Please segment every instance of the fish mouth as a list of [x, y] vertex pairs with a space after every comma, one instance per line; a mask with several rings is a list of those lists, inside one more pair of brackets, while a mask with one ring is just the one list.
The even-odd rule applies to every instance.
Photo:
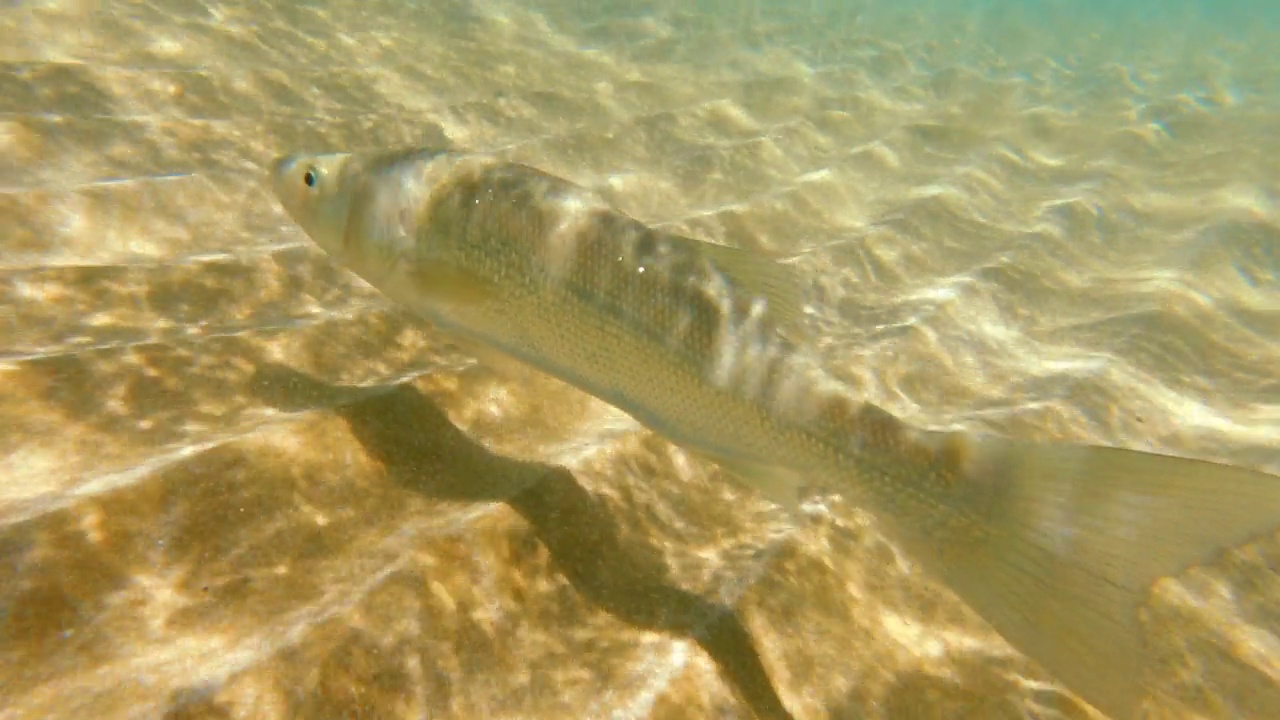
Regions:
[[286, 155], [284, 156], [279, 156], [272, 160], [269, 166], [269, 174], [274, 178], [278, 177], [292, 167], [296, 163], [299, 156], [295, 155]]
[[294, 174], [295, 168], [302, 156], [298, 155], [288, 155], [275, 158], [269, 166], [269, 173], [271, 189], [279, 201], [289, 209], [288, 198], [293, 194], [285, 181]]

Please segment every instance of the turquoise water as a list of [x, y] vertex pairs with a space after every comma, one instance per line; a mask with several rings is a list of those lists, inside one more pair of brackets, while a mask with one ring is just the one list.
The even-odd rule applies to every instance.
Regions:
[[[1145, 68], [1160, 77], [1150, 79], [1167, 87], [1181, 82], [1190, 95], [1204, 94], [1206, 82], [1223, 85], [1227, 92], [1273, 107], [1280, 77], [1274, 61], [1280, 12], [1274, 5], [1262, 2], [1158, 1], [1144, 2], [992, 0], [984, 2], [865, 2], [747, 3], [706, 1], [691, 3], [535, 3], [568, 22], [615, 24], [620, 17], [671, 21], [688, 43], [676, 56], [693, 61], [699, 53], [698, 37], [721, 36], [758, 51], [786, 49], [818, 68], [865, 57], [867, 43], [880, 41], [923, 52], [940, 65], [997, 58], [1014, 73], [1052, 63], [1085, 75], [1075, 80], [1083, 85], [1103, 80], [1087, 76], [1115, 63], [1136, 71]], [[628, 53], [628, 40], [610, 44], [614, 51]]]

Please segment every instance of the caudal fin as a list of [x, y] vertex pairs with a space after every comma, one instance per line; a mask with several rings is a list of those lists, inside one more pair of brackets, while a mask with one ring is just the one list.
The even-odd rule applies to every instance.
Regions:
[[955, 436], [946, 440], [965, 486], [979, 499], [967, 511], [984, 531], [966, 540], [931, 551], [925, 563], [1010, 642], [1094, 706], [1118, 720], [1134, 719], [1145, 693], [1142, 682], [1143, 638], [1138, 614], [1156, 580], [1213, 559], [1219, 552], [1276, 530], [1280, 523], [1280, 477], [1220, 464], [1112, 448]]

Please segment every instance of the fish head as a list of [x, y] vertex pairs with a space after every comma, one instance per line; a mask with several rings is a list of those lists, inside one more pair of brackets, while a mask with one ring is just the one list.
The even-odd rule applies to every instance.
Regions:
[[431, 316], [442, 305], [475, 304], [493, 299], [496, 288], [460, 264], [449, 234], [425, 232], [423, 218], [429, 218], [433, 190], [446, 182], [458, 158], [442, 151], [422, 149], [413, 151], [362, 155], [338, 153], [292, 155], [277, 159], [272, 166], [272, 188], [288, 214], [333, 260], [392, 298]]
[[353, 156], [346, 153], [327, 153], [323, 154], [299, 154], [279, 158], [272, 164], [271, 177], [274, 193], [286, 211], [314, 242], [331, 255], [342, 256], [345, 245], [351, 207], [351, 194], [347, 175], [344, 171]]

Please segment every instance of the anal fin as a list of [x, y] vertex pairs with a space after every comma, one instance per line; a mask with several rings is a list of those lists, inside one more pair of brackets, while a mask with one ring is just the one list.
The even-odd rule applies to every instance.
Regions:
[[700, 451], [695, 454], [717, 465], [737, 480], [739, 484], [757, 491], [768, 500], [790, 511], [798, 511], [800, 504], [805, 498], [805, 490], [808, 483], [804, 474], [792, 468], [778, 465], [768, 464], [741, 457], [718, 455]]

